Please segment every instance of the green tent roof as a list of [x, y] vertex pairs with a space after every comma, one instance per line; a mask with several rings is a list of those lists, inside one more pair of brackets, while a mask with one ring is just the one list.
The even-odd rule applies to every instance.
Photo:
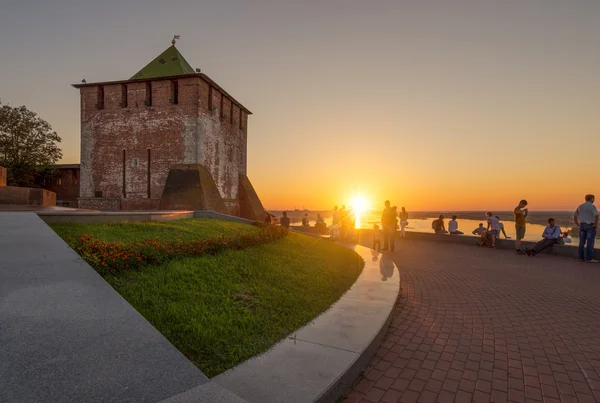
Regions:
[[174, 45], [168, 48], [143, 68], [130, 79], [148, 79], [153, 78], [175, 76], [179, 75], [195, 73], [195, 71], [177, 49]]

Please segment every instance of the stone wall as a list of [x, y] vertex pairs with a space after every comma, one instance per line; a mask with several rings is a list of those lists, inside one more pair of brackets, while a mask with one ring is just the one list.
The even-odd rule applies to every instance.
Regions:
[[7, 184], [7, 169], [1, 166], [0, 167], [0, 186], [6, 186]]
[[0, 205], [38, 206], [56, 206], [56, 193], [43, 189], [21, 187], [3, 186], [0, 189]]
[[46, 189], [56, 193], [56, 199], [64, 203], [70, 202], [76, 206], [76, 203], [79, 196], [79, 184], [80, 170], [76, 163], [71, 166], [67, 167], [58, 166], [56, 175]]
[[[89, 201], [96, 198], [123, 199], [119, 206], [134, 209], [156, 207], [164, 188], [170, 169], [178, 164], [200, 164], [208, 169], [223, 199], [232, 201], [230, 211], [240, 210], [237, 206], [239, 175], [246, 173], [247, 113], [228, 97], [200, 76], [176, 79], [176, 83], [170, 79], [81, 87], [81, 161], [80, 188], [81, 208], [94, 208], [102, 203]], [[176, 103], [174, 97], [174, 86], [178, 88]]]
[[111, 211], [117, 211], [121, 210], [121, 198], [79, 198], [78, 201], [79, 208], [92, 210]]

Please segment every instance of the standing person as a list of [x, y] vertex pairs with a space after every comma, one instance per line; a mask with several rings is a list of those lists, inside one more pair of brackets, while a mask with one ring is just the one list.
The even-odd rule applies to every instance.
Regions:
[[453, 215], [451, 220], [449, 221], [448, 228], [449, 233], [453, 235], [460, 235], [464, 234], [464, 233], [458, 230], [458, 222], [456, 221], [457, 217], [456, 215]]
[[444, 216], [440, 214], [439, 219], [433, 221], [432, 224], [432, 228], [436, 234], [447, 234], [448, 232], [445, 228], [444, 220]]
[[271, 214], [267, 212], [266, 211], [265, 222], [267, 224], [271, 224], [272, 222], [271, 218]]
[[495, 248], [495, 242], [498, 237], [500, 228], [498, 219], [490, 212], [486, 213], [486, 214], [488, 218], [487, 221], [488, 225], [487, 227], [487, 231], [491, 236], [491, 248]]
[[528, 256], [534, 256], [538, 254], [545, 249], [552, 246], [557, 243], [561, 237], [562, 233], [560, 227], [556, 226], [554, 218], [549, 218], [548, 223], [542, 235], [542, 240], [536, 243], [534, 247], [530, 249], [525, 248]]
[[401, 237], [405, 238], [405, 230], [406, 226], [408, 223], [408, 214], [406, 211], [405, 207], [401, 207], [401, 211], [399, 214], [401, 233]]
[[524, 239], [525, 234], [526, 230], [526, 218], [528, 214], [527, 201], [523, 199], [519, 203], [517, 207], [515, 207], [514, 212], [515, 220], [516, 238], [515, 245], [516, 249], [516, 253], [521, 254], [525, 254], [521, 249], [521, 240]]
[[339, 237], [341, 216], [337, 205], [334, 208], [332, 219], [332, 225], [331, 234], [332, 240], [336, 240]]
[[597, 231], [599, 219], [598, 211], [594, 205], [595, 199], [595, 195], [589, 194], [585, 196], [585, 202], [578, 207], [574, 215], [574, 222], [579, 228], [579, 259], [588, 263], [598, 263], [598, 260], [594, 259], [594, 247]]
[[282, 216], [279, 221], [281, 226], [287, 229], [289, 229], [290, 224], [290, 220], [287, 216], [287, 212], [283, 210], [282, 215]]
[[383, 230], [383, 250], [389, 250], [393, 252], [395, 249], [394, 238], [396, 223], [396, 215], [394, 211], [390, 206], [390, 201], [386, 199], [385, 204], [385, 208], [382, 213], [382, 219], [381, 219]]

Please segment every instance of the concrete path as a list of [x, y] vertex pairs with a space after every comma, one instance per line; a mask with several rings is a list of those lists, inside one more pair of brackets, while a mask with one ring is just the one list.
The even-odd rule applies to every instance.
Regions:
[[113, 289], [34, 213], [0, 213], [0, 402], [157, 402], [204, 384], [209, 380]]
[[473, 246], [404, 240], [390, 255], [399, 268], [402, 280], [402, 296], [398, 302], [394, 319], [386, 338], [362, 379], [358, 381], [345, 402], [543, 402], [600, 402], [600, 265], [585, 264], [573, 259], [551, 256], [528, 257], [515, 254], [511, 251], [484, 249]]

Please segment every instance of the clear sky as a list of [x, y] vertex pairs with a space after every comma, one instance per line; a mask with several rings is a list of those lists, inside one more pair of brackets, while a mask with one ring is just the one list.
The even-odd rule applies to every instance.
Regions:
[[528, 198], [532, 209], [573, 209], [589, 191], [600, 195], [598, 153], [600, 145], [600, 0], [504, 0], [500, 1], [444, 0], [303, 0], [159, 0], [3, 0], [0, 9], [0, 100], [13, 105], [24, 104], [47, 120], [63, 138], [64, 163], [79, 163], [79, 95], [71, 83], [127, 79], [166, 48], [174, 34], [182, 35], [177, 47], [193, 67], [199, 67], [253, 112], [249, 122], [248, 173], [266, 208], [296, 208], [324, 209], [347, 202], [356, 193], [362, 193], [377, 207], [385, 197], [411, 210], [430, 209], [510, 209], [522, 198]]

